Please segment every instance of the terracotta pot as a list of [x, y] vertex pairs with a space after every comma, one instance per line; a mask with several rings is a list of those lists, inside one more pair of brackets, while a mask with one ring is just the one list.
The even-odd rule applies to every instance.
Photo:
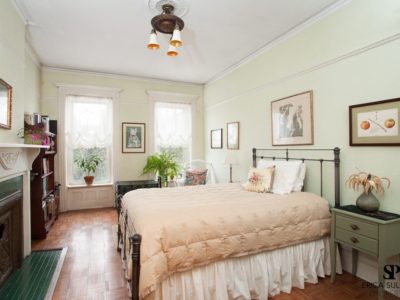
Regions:
[[88, 185], [92, 185], [94, 180], [94, 176], [85, 176], [84, 179], [86, 184]]

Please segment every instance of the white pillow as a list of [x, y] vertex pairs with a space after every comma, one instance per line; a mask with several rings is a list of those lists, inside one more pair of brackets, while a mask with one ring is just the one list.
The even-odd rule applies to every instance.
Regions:
[[257, 168], [263, 169], [271, 167], [275, 165], [275, 171], [273, 184], [272, 189], [272, 193], [277, 194], [289, 194], [295, 189], [297, 181], [299, 177], [300, 169], [302, 162], [300, 161], [284, 161], [262, 160], [258, 160]]
[[304, 185], [304, 181], [306, 173], [306, 165], [305, 163], [301, 163], [299, 172], [298, 177], [295, 183], [293, 191], [295, 192], [299, 192], [302, 191], [303, 185]]

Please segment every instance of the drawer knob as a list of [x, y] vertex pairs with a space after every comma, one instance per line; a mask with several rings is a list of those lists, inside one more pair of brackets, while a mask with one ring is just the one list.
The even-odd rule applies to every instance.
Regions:
[[359, 230], [359, 228], [356, 224], [353, 224], [349, 226], [354, 230]]
[[353, 237], [351, 237], [350, 240], [354, 243], [358, 243], [359, 241], [357, 238]]

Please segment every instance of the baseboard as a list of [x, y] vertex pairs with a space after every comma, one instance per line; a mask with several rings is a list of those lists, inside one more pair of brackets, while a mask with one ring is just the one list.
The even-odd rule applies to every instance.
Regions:
[[[377, 259], [365, 253], [359, 252], [358, 259], [358, 264], [356, 276], [366, 281], [377, 285], [378, 277], [378, 268]], [[350, 273], [352, 272], [352, 255], [351, 248], [343, 245], [341, 245], [341, 257], [342, 265], [343, 269]], [[390, 287], [386, 289], [390, 293], [396, 295], [394, 296], [400, 297], [400, 281], [400, 277], [397, 275], [394, 287]], [[395, 256], [388, 259], [388, 264], [399, 264], [399, 256]]]

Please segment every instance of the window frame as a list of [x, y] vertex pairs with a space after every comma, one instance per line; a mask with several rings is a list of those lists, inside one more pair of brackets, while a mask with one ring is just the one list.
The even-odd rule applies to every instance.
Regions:
[[62, 192], [69, 188], [78, 188], [87, 187], [84, 185], [68, 185], [67, 182], [66, 170], [67, 156], [64, 150], [66, 144], [64, 132], [65, 134], [66, 104], [66, 97], [70, 95], [75, 95], [87, 97], [91, 97], [108, 98], [112, 99], [113, 115], [113, 143], [111, 159], [111, 174], [109, 183], [93, 184], [92, 187], [100, 186], [113, 185], [114, 182], [117, 175], [117, 162], [118, 164], [117, 156], [119, 143], [118, 142], [119, 135], [117, 133], [119, 129], [118, 125], [119, 123], [119, 96], [122, 89], [105, 87], [80, 85], [64, 84], [55, 84], [58, 88], [59, 108], [59, 115], [60, 125], [59, 132], [61, 133], [58, 138], [59, 140], [59, 153], [60, 157], [59, 161], [60, 167], [60, 171], [59, 176], [62, 183]]
[[196, 115], [197, 109], [197, 100], [200, 96], [190, 94], [174, 93], [158, 91], [147, 90], [146, 92], [149, 98], [149, 128], [150, 138], [148, 139], [149, 143], [149, 150], [150, 154], [154, 154], [156, 150], [155, 147], [154, 123], [155, 115], [155, 103], [158, 102], [172, 103], [189, 104], [191, 107], [192, 136], [191, 153], [191, 159], [193, 159], [193, 155], [195, 144], [194, 142], [195, 140], [197, 129]]

